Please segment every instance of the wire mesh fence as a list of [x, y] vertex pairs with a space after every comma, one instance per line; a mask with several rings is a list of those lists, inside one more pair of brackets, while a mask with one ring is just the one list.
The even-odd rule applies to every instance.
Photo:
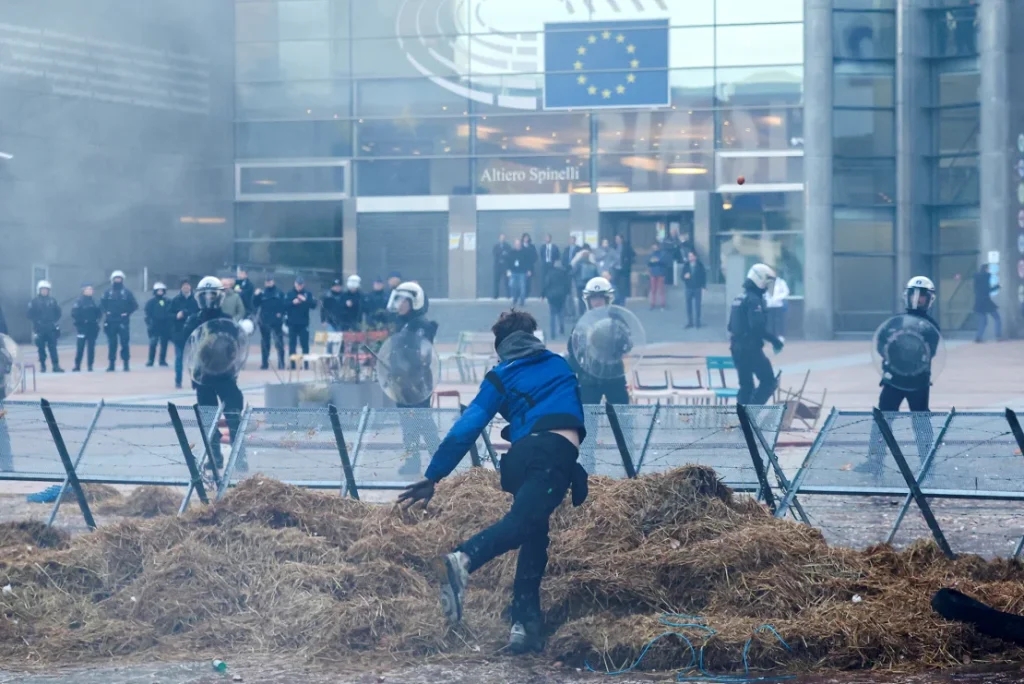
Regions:
[[[67, 475], [38, 402], [7, 401], [0, 404], [0, 479], [62, 482]], [[76, 463], [81, 458], [83, 447], [87, 444], [90, 428], [101, 405], [96, 404], [60, 402], [51, 404], [63, 425], [64, 439], [70, 455]]]

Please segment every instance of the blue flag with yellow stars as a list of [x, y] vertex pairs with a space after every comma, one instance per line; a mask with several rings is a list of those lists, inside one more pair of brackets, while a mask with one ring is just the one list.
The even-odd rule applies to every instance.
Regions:
[[545, 74], [544, 109], [666, 106], [670, 104], [668, 69], [669, 61], [669, 23], [667, 19], [638, 21], [551, 23], [545, 25]]

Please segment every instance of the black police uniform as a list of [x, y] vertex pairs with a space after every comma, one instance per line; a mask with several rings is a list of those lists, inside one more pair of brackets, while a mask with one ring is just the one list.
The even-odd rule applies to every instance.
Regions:
[[[411, 311], [408, 315], [396, 317], [396, 328], [393, 335], [390, 357], [385, 360], [390, 366], [392, 375], [401, 377], [410, 389], [411, 394], [426, 395], [425, 399], [415, 403], [396, 402], [397, 408], [429, 408], [433, 386], [432, 370], [429, 364], [424, 366], [421, 356], [421, 338], [433, 343], [438, 327], [437, 322], [426, 320], [426, 306], [418, 311]], [[430, 417], [411, 413], [400, 416], [404, 448], [408, 456], [399, 471], [402, 474], [420, 474], [422, 470], [420, 455], [420, 440], [429, 454], [435, 454], [441, 441], [437, 431], [437, 426]]]
[[[228, 426], [231, 442], [235, 441], [244, 404], [244, 398], [237, 384], [237, 379], [233, 373], [228, 375], [193, 377], [192, 387], [196, 390], [197, 403], [202, 406], [218, 406], [218, 399], [224, 406], [224, 416]], [[219, 308], [203, 309], [188, 319], [183, 332], [186, 340], [191, 336], [193, 332], [205, 323], [219, 319], [232, 321], [232, 317]], [[214, 434], [211, 446], [213, 462], [219, 470], [224, 465], [218, 435]], [[236, 468], [241, 471], [246, 471], [247, 467], [244, 458], [239, 458]]]
[[269, 357], [272, 340], [276, 349], [278, 358], [278, 369], [283, 370], [285, 365], [284, 360], [284, 341], [282, 328], [287, 307], [287, 303], [283, 292], [275, 285], [271, 285], [258, 294], [254, 295], [253, 304], [258, 313], [257, 320], [261, 337], [261, 369], [269, 369]]
[[108, 371], [113, 371], [117, 356], [118, 344], [121, 345], [121, 356], [125, 371], [129, 370], [130, 352], [130, 328], [129, 317], [139, 308], [134, 296], [124, 285], [115, 283], [104, 294], [101, 300], [101, 307], [104, 313], [104, 329], [108, 342]]
[[388, 326], [389, 314], [387, 310], [388, 298], [387, 290], [372, 290], [365, 295], [362, 305], [362, 310], [365, 316], [367, 324], [371, 329], [379, 330], [384, 329]]
[[170, 301], [170, 311], [172, 319], [172, 340], [175, 351], [175, 363], [174, 368], [176, 388], [182, 388], [184, 353], [187, 337], [184, 333], [185, 327], [189, 319], [201, 311], [193, 293], [187, 296], [180, 292]]
[[[736, 400], [738, 404], [763, 405], [770, 399], [775, 389], [776, 383], [773, 367], [763, 350], [764, 341], [768, 341], [777, 349], [781, 349], [782, 341], [767, 329], [765, 290], [756, 286], [749, 278], [744, 281], [744, 293], [733, 300], [728, 327], [730, 335], [730, 349], [739, 380], [739, 389]], [[755, 375], [759, 382], [755, 391], [754, 382]]]
[[[301, 292], [294, 288], [286, 296], [287, 307], [288, 341], [289, 356], [295, 356], [298, 342], [303, 354], [309, 354], [309, 326], [310, 312], [316, 308], [317, 302], [314, 295], [308, 289], [303, 289]], [[290, 366], [296, 367], [293, 361]], [[293, 303], [299, 298], [299, 303]]]
[[54, 372], [61, 372], [57, 349], [57, 342], [60, 333], [59, 322], [62, 315], [61, 308], [55, 298], [50, 295], [38, 295], [28, 304], [28, 318], [33, 324], [34, 338], [38, 351], [41, 372], [46, 372], [47, 352], [48, 350]]
[[335, 291], [332, 289], [325, 294], [321, 302], [321, 322], [327, 324], [335, 331], [344, 331], [357, 329], [350, 325], [346, 328], [345, 292], [339, 291]]
[[73, 371], [80, 371], [84, 354], [86, 358], [88, 371], [93, 371], [95, 356], [95, 346], [99, 331], [99, 322], [103, 312], [92, 296], [82, 294], [75, 302], [72, 307], [71, 316], [77, 332], [75, 361]]
[[154, 363], [158, 346], [159, 346], [159, 366], [167, 366], [166, 360], [168, 344], [173, 336], [173, 329], [174, 313], [165, 295], [155, 295], [147, 303], [144, 309], [145, 320], [149, 339], [149, 348], [147, 366], [152, 366]]
[[254, 304], [255, 288], [252, 282], [247, 278], [237, 280], [233, 289], [238, 293], [244, 305], [247, 316], [252, 316], [255, 311]]

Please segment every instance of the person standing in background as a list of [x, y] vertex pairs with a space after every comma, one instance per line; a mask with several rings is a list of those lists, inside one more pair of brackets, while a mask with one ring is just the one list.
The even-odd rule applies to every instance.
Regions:
[[790, 291], [781, 271], [777, 271], [775, 285], [772, 291], [766, 295], [766, 308], [768, 327], [769, 331], [777, 337], [784, 338], [785, 316], [788, 306], [787, 300], [790, 295]]
[[267, 273], [264, 279], [265, 283], [263, 289], [257, 289], [254, 294], [254, 306], [257, 311], [257, 321], [261, 336], [261, 370], [269, 370], [269, 358], [272, 342], [277, 351], [278, 361], [278, 370], [284, 370], [284, 346], [283, 331], [284, 317], [288, 307], [288, 303], [282, 290], [276, 287], [275, 274]]
[[661, 244], [656, 242], [652, 247], [652, 251], [648, 258], [648, 265], [650, 277], [650, 290], [649, 297], [651, 310], [658, 308], [666, 309], [666, 278], [669, 267], [670, 259], [663, 249]]
[[385, 283], [382, 278], [378, 277], [373, 280], [372, 289], [365, 297], [363, 304], [363, 309], [368, 327], [373, 330], [380, 330], [387, 327], [388, 311], [387, 313], [388, 294], [385, 288]]
[[[323, 296], [321, 301], [320, 314], [321, 323], [325, 325], [329, 332], [342, 332], [343, 328], [344, 309], [343, 294], [343, 284], [341, 278], [335, 278], [330, 288]], [[332, 346], [328, 344], [328, 354], [332, 354]]]
[[566, 300], [571, 290], [568, 272], [560, 260], [556, 260], [545, 270], [544, 279], [543, 297], [549, 302], [550, 318], [549, 339], [554, 340], [560, 334], [564, 334], [564, 309]]
[[255, 312], [253, 306], [253, 300], [255, 289], [253, 283], [249, 280], [246, 268], [242, 266], [237, 266], [236, 271], [237, 278], [234, 288], [241, 298], [246, 312], [246, 317], [252, 317]]
[[[621, 266], [621, 255], [616, 247], [611, 246], [608, 239], [603, 239], [600, 246], [594, 254], [597, 264], [598, 271], [603, 275], [607, 273], [611, 276], [613, 281]], [[620, 291], [618, 298], [623, 297]]]
[[1000, 289], [999, 285], [992, 285], [988, 264], [982, 264], [975, 275], [973, 280], [975, 299], [974, 310], [978, 323], [975, 343], [982, 343], [987, 327], [988, 315], [993, 318], [995, 326], [995, 338], [997, 342], [1002, 336], [1002, 323], [998, 308], [991, 296]]
[[167, 348], [173, 333], [173, 317], [169, 303], [166, 298], [166, 286], [161, 282], [156, 282], [153, 288], [153, 297], [149, 300], [144, 308], [144, 315], [149, 341], [149, 351], [146, 366], [151, 368], [155, 362], [158, 345], [160, 350], [159, 363], [161, 367], [168, 367], [166, 360]]
[[567, 300], [563, 312], [575, 318], [577, 314], [577, 293], [579, 292], [580, 286], [575, 277], [575, 270], [573, 266], [575, 258], [582, 248], [578, 243], [575, 235], [571, 235], [567, 246], [562, 251], [562, 260], [564, 268], [569, 278], [570, 284], [570, 294]]
[[552, 234], [547, 234], [545, 238], [545, 244], [541, 247], [540, 260], [542, 267], [541, 273], [542, 283], [542, 296], [546, 285], [547, 273], [553, 268], [554, 264], [559, 262], [561, 257], [559, 248], [553, 242]]
[[187, 279], [181, 281], [179, 293], [171, 300], [170, 307], [173, 329], [172, 340], [175, 351], [175, 362], [174, 366], [175, 382], [175, 388], [182, 389], [184, 351], [187, 340], [184, 334], [186, 323], [190, 317], [199, 313], [199, 304], [193, 296], [191, 284]]
[[83, 285], [81, 296], [74, 303], [71, 314], [77, 333], [75, 362], [72, 372], [80, 372], [83, 355], [86, 354], [87, 368], [89, 372], [93, 371], [95, 356], [95, 345], [99, 332], [99, 322], [102, 315], [102, 311], [94, 299], [94, 289], [89, 283]]
[[619, 268], [615, 273], [618, 282], [615, 289], [619, 292], [620, 303], [624, 304], [627, 298], [631, 296], [631, 274], [636, 255], [630, 243], [624, 240], [623, 235], [616, 235], [615, 240], [616, 248], [620, 256], [620, 264]]
[[340, 294], [342, 305], [339, 319], [341, 332], [362, 330], [363, 308], [363, 295], [361, 291], [361, 277], [354, 274], [349, 276], [346, 281], [346, 290]]
[[[512, 248], [507, 241], [506, 236], [503, 232], [498, 238], [498, 242], [492, 250], [493, 268], [493, 298], [497, 300], [500, 296], [500, 285], [503, 279], [506, 281], [506, 290], [508, 290], [508, 282], [506, 274], [509, 269], [509, 260]], [[387, 304], [385, 300], [385, 309]]]
[[114, 372], [117, 355], [118, 345], [120, 342], [124, 372], [130, 372], [130, 317], [138, 308], [137, 302], [132, 293], [124, 286], [125, 273], [116, 269], [110, 276], [111, 287], [106, 291], [101, 299], [101, 307], [104, 313], [104, 328], [108, 342], [108, 365], [107, 372]]
[[706, 286], [707, 280], [705, 267], [698, 257], [695, 251], [690, 250], [687, 256], [687, 263], [684, 268], [682, 276], [685, 284], [687, 315], [687, 323], [686, 328], [701, 328], [701, 320], [702, 296]]
[[31, 300], [28, 306], [28, 317], [33, 325], [34, 340], [38, 351], [40, 366], [40, 372], [46, 373], [47, 350], [52, 362], [52, 369], [54, 373], [64, 373], [60, 366], [57, 349], [57, 343], [60, 333], [59, 321], [62, 315], [61, 307], [55, 298], [51, 296], [51, 284], [45, 280], [40, 280], [37, 285], [37, 296]]
[[526, 269], [525, 287], [522, 299], [524, 303], [526, 298], [532, 294], [532, 287], [533, 277], [537, 270], [539, 256], [538, 251], [529, 233], [524, 233], [521, 239], [521, 247], [522, 253], [520, 258], [524, 261]]
[[236, 288], [236, 284], [234, 273], [227, 273], [220, 279], [224, 289], [224, 295], [221, 305], [221, 311], [229, 315], [236, 323], [246, 317], [246, 308], [242, 299]]
[[524, 304], [527, 294], [528, 270], [526, 263], [526, 253], [523, 248], [521, 241], [517, 239], [513, 244], [513, 248], [510, 253], [507, 274], [509, 283], [508, 287], [513, 307]]
[[[309, 324], [310, 312], [316, 308], [317, 303], [313, 294], [305, 289], [305, 279], [301, 276], [297, 276], [294, 281], [294, 286], [286, 298], [288, 305], [286, 321], [288, 326], [288, 338], [289, 356], [295, 356], [298, 342], [304, 356], [309, 353]], [[296, 369], [296, 363], [292, 359], [291, 364], [292, 369]], [[303, 366], [308, 369], [308, 363]]]
[[402, 277], [399, 271], [391, 271], [388, 276], [386, 293], [390, 296], [390, 293], [396, 289], [402, 283]]

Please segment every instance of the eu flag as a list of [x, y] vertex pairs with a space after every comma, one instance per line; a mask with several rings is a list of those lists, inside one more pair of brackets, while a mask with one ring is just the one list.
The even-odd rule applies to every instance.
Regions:
[[668, 71], [669, 55], [669, 21], [659, 20], [603, 22], [550, 23], [545, 25], [545, 72], [544, 109], [612, 107], [642, 107], [665, 106], [670, 104]]

